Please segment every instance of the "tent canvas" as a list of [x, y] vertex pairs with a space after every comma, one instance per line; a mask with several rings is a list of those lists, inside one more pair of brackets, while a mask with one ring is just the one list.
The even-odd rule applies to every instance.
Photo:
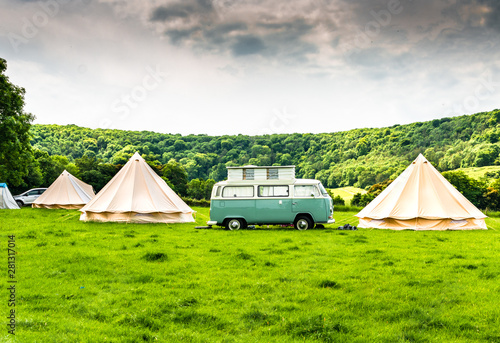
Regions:
[[65, 170], [64, 170], [60, 176], [56, 179], [44, 193], [33, 202], [32, 207], [37, 208], [60, 209], [79, 209], [91, 200], [95, 195], [92, 186], [80, 180]]
[[420, 154], [409, 167], [380, 194], [361, 211], [356, 215], [359, 219], [359, 227], [401, 230], [407, 229], [420, 230], [444, 230], [453, 229], [458, 230], [481, 229], [487, 229], [485, 222], [486, 216], [467, 199], [452, 185]]
[[6, 183], [0, 183], [0, 209], [20, 209], [16, 202], [13, 198], [12, 195], [9, 190]]
[[177, 223], [194, 222], [193, 216], [194, 212], [153, 170], [138, 153], [135, 153], [123, 167], [89, 203], [81, 209], [80, 220], [87, 221], [120, 222], [151, 223]]

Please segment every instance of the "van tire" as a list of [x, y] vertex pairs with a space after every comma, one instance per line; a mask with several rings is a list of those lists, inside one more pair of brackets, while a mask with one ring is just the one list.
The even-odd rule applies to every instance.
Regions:
[[298, 216], [295, 221], [294, 224], [295, 229], [300, 230], [306, 230], [314, 226], [314, 224], [309, 217], [305, 216]]
[[24, 203], [22, 201], [18, 200], [16, 202], [17, 204], [20, 208], [24, 206]]
[[243, 219], [237, 218], [233, 218], [227, 220], [225, 225], [226, 229], [231, 230], [239, 230], [240, 228], [244, 228], [246, 227], [246, 223]]

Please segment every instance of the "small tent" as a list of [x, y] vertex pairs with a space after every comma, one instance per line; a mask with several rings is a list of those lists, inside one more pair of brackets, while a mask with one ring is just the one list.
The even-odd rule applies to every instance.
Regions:
[[95, 195], [92, 186], [85, 183], [74, 176], [65, 170], [64, 170], [60, 176], [56, 179], [44, 193], [33, 202], [32, 207], [37, 208], [60, 209], [79, 209], [91, 200]]
[[19, 209], [19, 207], [16, 202], [13, 198], [8, 188], [6, 183], [0, 183], [0, 209]]
[[88, 221], [154, 223], [177, 223], [194, 222], [193, 215], [194, 211], [169, 187], [163, 179], [159, 177], [139, 154], [135, 153], [123, 167], [89, 203], [80, 210], [82, 214], [79, 220]]
[[468, 200], [452, 185], [420, 154], [409, 167], [380, 194], [361, 211], [356, 215], [359, 219], [359, 227], [401, 230], [407, 229], [420, 230], [442, 230], [453, 229], [457, 230], [480, 229], [487, 229], [485, 222], [486, 216]]

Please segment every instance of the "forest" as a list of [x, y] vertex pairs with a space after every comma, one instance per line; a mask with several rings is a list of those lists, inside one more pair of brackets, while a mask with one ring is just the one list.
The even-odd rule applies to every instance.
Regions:
[[100, 190], [132, 155], [137, 150], [156, 171], [181, 195], [198, 199], [208, 198], [213, 183], [226, 178], [226, 166], [249, 165], [295, 165], [297, 177], [318, 179], [328, 188], [352, 186], [368, 189], [372, 186], [396, 178], [420, 152], [441, 172], [470, 167], [479, 167], [500, 164], [500, 110], [487, 112], [382, 128], [363, 128], [340, 132], [313, 134], [304, 133], [263, 135], [259, 136], [235, 135], [220, 136], [167, 134], [147, 131], [131, 131], [104, 129], [92, 129], [70, 125], [32, 125], [30, 131], [34, 157], [22, 184], [13, 188], [18, 191], [33, 187], [47, 186], [65, 169]]

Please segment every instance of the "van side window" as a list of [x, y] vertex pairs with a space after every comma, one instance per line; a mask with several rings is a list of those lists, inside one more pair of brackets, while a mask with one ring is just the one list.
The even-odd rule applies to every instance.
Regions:
[[254, 187], [252, 186], [227, 186], [229, 187], [224, 187], [222, 193], [222, 197], [226, 198], [245, 197], [253, 197], [254, 195]]
[[320, 195], [318, 190], [316, 186], [312, 185], [295, 185], [294, 189], [295, 197], [311, 197], [311, 195], [318, 196]]
[[277, 168], [268, 168], [267, 171], [267, 179], [270, 180], [278, 180], [279, 178], [279, 173]]
[[289, 187], [287, 186], [259, 186], [258, 189], [258, 196], [261, 197], [288, 197], [289, 195]]

